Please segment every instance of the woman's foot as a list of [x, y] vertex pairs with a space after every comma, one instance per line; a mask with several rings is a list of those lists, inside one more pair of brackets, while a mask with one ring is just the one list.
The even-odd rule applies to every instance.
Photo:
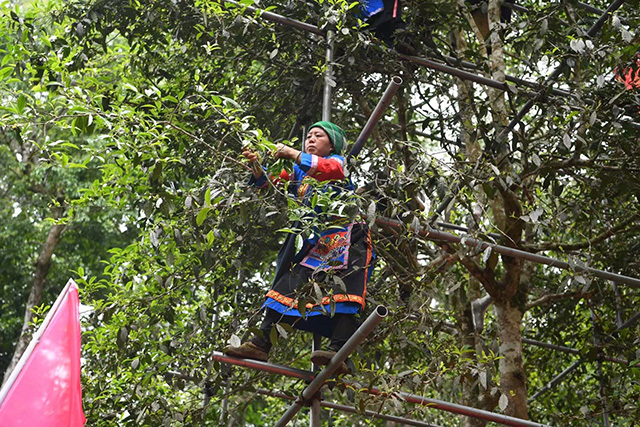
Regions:
[[[334, 357], [336, 353], [335, 351], [315, 350], [311, 355], [311, 362], [317, 365], [328, 365], [333, 357]], [[349, 373], [348, 367], [343, 360], [334, 372], [335, 376], [343, 375]]]
[[227, 355], [236, 357], [252, 359], [262, 361], [268, 361], [268, 351], [262, 348], [250, 341], [248, 341], [236, 347], [230, 345], [225, 347], [223, 351]]

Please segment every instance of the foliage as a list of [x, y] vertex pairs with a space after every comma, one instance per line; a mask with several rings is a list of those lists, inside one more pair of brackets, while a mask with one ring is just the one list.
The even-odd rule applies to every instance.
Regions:
[[[3, 278], [0, 357], [4, 366], [19, 331], [33, 263], [52, 223], [65, 223], [68, 227], [56, 249], [44, 301], [52, 301], [70, 274], [81, 284], [81, 301], [92, 309], [83, 319], [83, 403], [90, 425], [273, 425], [288, 403], [256, 393], [259, 388], [297, 395], [303, 383], [215, 363], [210, 357], [236, 335], [246, 338], [259, 319], [259, 305], [273, 275], [275, 255], [292, 221], [310, 217], [277, 186], [259, 194], [246, 186], [250, 168], [239, 157], [240, 148], [249, 144], [261, 152], [270, 172], [282, 166], [268, 157], [275, 142], [298, 144], [302, 128], [320, 117], [325, 47], [323, 38], [275, 24], [244, 8], [249, 2], [77, 0], [68, 3], [52, 0], [6, 8], [1, 18], [2, 140], [0, 150], [3, 223], [0, 227], [0, 264]], [[616, 312], [626, 320], [634, 314], [638, 290], [577, 272], [584, 265], [638, 278], [638, 170], [637, 93], [625, 90], [611, 79], [613, 69], [635, 54], [629, 31], [640, 18], [630, 7], [603, 26], [600, 37], [586, 38], [583, 30], [595, 21], [594, 15], [567, 3], [521, 2], [532, 12], [518, 15], [500, 33], [507, 51], [505, 72], [534, 81], [565, 60], [562, 87], [576, 96], [542, 96], [506, 141], [498, 136], [505, 125], [495, 92], [467, 86], [450, 76], [401, 61], [359, 26], [355, 2], [329, 1], [262, 1], [261, 7], [306, 22], [337, 25], [333, 121], [342, 125], [353, 142], [392, 75], [399, 72], [406, 82], [357, 162], [349, 167], [360, 194], [353, 200], [314, 199], [352, 218], [359, 208], [373, 227], [379, 261], [368, 288], [367, 307], [385, 304], [392, 313], [352, 358], [361, 382], [509, 413], [516, 401], [504, 401], [504, 318], [490, 309], [483, 333], [470, 332], [470, 302], [490, 292], [499, 307], [520, 310], [524, 337], [579, 349], [573, 356], [525, 345], [522, 366], [530, 396], [579, 356], [585, 361], [567, 380], [528, 405], [529, 417], [539, 422], [567, 425], [597, 424], [603, 404], [598, 392], [602, 380], [611, 418], [621, 426], [637, 418], [638, 368], [601, 361], [601, 355], [637, 362], [637, 333], [615, 330]], [[453, 1], [407, 2], [408, 33], [428, 35], [414, 38], [419, 50], [432, 48], [479, 63], [476, 72], [492, 76], [491, 62], [471, 31], [471, 22]], [[465, 226], [471, 236], [569, 261], [576, 271], [517, 262], [494, 252], [425, 239], [415, 230], [439, 224], [435, 220]], [[404, 404], [392, 395], [369, 396], [345, 386], [326, 391], [325, 399], [445, 425], [458, 425], [450, 414]], [[280, 334], [271, 360], [306, 370], [311, 338], [297, 331]], [[512, 84], [504, 109], [512, 118], [533, 94]], [[383, 425], [364, 416], [332, 413], [333, 425]], [[375, 218], [390, 217], [405, 225], [401, 229], [375, 224]], [[516, 269], [519, 275], [513, 296], [506, 292]], [[460, 31], [467, 44], [451, 43]]]

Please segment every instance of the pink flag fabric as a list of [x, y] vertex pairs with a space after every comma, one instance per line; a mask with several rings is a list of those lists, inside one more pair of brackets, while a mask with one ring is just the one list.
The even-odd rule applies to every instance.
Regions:
[[80, 332], [78, 287], [72, 281], [66, 289], [66, 295], [62, 295], [62, 301], [53, 315], [50, 322], [41, 334], [40, 338], [4, 399], [0, 404], [0, 426], [5, 427], [24, 426], [45, 427], [70, 427], [83, 426], [86, 420], [82, 408], [82, 399], [80, 377]]

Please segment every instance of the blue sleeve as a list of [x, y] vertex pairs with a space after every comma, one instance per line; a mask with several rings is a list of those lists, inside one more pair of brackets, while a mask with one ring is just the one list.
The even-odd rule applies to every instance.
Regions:
[[264, 173], [258, 178], [257, 178], [252, 174], [250, 179], [248, 183], [249, 186], [255, 186], [253, 187], [263, 188], [267, 186], [268, 186], [268, 182], [266, 174], [266, 168], [263, 166]]

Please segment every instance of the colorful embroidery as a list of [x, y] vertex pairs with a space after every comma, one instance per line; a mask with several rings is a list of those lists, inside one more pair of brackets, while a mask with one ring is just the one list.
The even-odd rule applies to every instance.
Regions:
[[340, 230], [331, 230], [321, 233], [318, 241], [301, 262], [301, 265], [317, 270], [343, 269], [347, 268], [348, 264], [352, 225], [352, 224]]
[[[339, 294], [335, 295], [322, 297], [321, 305], [328, 305], [332, 300], [337, 303], [344, 302], [351, 302], [360, 304], [364, 309], [365, 302], [364, 298], [356, 295]], [[296, 309], [298, 300], [284, 296], [276, 291], [274, 290], [269, 290], [266, 295], [266, 297], [270, 298], [282, 304]], [[306, 308], [312, 308], [319, 305], [319, 304], [306, 303]]]
[[314, 179], [308, 176], [305, 176], [302, 181], [298, 187], [297, 191], [297, 195], [299, 200], [304, 200], [304, 198], [309, 188], [310, 185], [308, 181]]

